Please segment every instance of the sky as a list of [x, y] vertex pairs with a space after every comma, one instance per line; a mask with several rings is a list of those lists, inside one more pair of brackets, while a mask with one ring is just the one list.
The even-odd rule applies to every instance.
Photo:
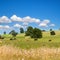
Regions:
[[0, 0], [0, 34], [2, 34], [5, 30], [8, 34], [11, 30], [14, 30], [18, 32], [19, 32], [19, 30], [21, 27], [24, 28], [25, 31], [28, 26], [32, 26], [34, 29], [36, 27], [43, 30], [44, 28], [44, 30], [48, 30], [52, 28], [52, 29], [57, 30], [60, 28], [60, 0]]

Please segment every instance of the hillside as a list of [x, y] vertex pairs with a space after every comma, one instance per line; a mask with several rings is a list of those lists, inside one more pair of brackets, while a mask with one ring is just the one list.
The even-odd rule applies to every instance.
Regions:
[[[16, 47], [28, 49], [33, 48], [46, 47], [60, 47], [60, 31], [55, 31], [56, 33], [56, 35], [52, 36], [51, 37], [50, 32], [43, 32], [42, 35], [43, 33], [43, 38], [36, 40], [38, 41], [33, 41], [35, 40], [29, 37], [30, 36], [25, 36], [25, 34], [19, 34], [16, 36], [16, 40], [11, 40], [9, 39], [13, 36], [11, 35], [2, 35], [6, 38], [2, 39], [0, 39], [0, 46], [7, 45], [11, 46], [9, 45]], [[49, 41], [50, 40], [52, 41]]]

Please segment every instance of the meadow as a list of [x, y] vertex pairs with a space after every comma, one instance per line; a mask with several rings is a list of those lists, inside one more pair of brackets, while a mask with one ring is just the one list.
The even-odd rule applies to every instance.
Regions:
[[[38, 41], [33, 41], [35, 40], [29, 37], [30, 36], [25, 36], [25, 34], [19, 34], [16, 36], [16, 40], [11, 40], [9, 39], [13, 36], [11, 35], [7, 35], [9, 34], [3, 35], [2, 36], [6, 37], [4, 39], [0, 39], [0, 60], [60, 60], [60, 31], [55, 31], [56, 33], [56, 35], [52, 36], [51, 37], [50, 32], [46, 31], [48, 32], [43, 32], [43, 38], [36, 40]], [[52, 41], [49, 41], [50, 40]]]
[[[8, 45], [20, 48], [27, 49], [33, 48], [46, 47], [50, 47], [50, 48], [54, 47], [58, 48], [56, 47], [60, 47], [60, 31], [55, 31], [56, 33], [56, 35], [52, 36], [51, 37], [50, 32], [43, 32], [42, 35], [43, 33], [43, 38], [41, 38], [36, 41], [33, 41], [35, 40], [29, 37], [30, 36], [25, 36], [25, 34], [19, 34], [16, 36], [16, 40], [11, 40], [9, 39], [13, 36], [12, 35], [8, 35], [8, 34], [2, 36], [6, 37], [4, 39], [0, 39], [0, 46], [4, 45]], [[50, 40], [52, 41], [49, 41]]]

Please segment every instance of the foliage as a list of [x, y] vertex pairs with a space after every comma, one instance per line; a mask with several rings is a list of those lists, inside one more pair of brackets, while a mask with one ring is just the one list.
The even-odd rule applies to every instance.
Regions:
[[49, 30], [52, 31], [52, 29]]
[[42, 32], [46, 32], [46, 30], [42, 30]]
[[4, 39], [4, 37], [0, 35], [0, 39]]
[[36, 40], [39, 38], [42, 38], [42, 31], [40, 29], [36, 28], [33, 29], [33, 34], [30, 36]]
[[25, 32], [26, 36], [30, 36], [30, 37], [35, 39], [36, 41], [38, 38], [42, 38], [42, 31], [40, 29], [36, 28], [32, 29], [34, 28], [30, 26], [27, 28], [26, 34]]
[[20, 28], [20, 33], [24, 33], [24, 29], [22, 28]]
[[31, 36], [33, 32], [33, 27], [29, 26], [27, 29], [27, 31], [25, 33], [26, 36]]
[[[9, 46], [18, 47], [21, 49], [21, 48], [25, 49], [38, 48], [42, 47], [46, 47], [49, 48], [47, 47], [52, 48], [60, 48], [60, 31], [56, 31], [55, 30], [56, 34], [55, 36], [51, 36], [49, 31], [45, 31], [47, 32], [42, 32], [43, 36], [41, 39], [37, 39], [39, 40], [35, 42], [34, 39], [30, 38], [30, 36], [25, 36], [25, 34], [19, 34], [16, 36], [16, 40], [10, 40], [10, 38], [13, 38], [12, 35], [8, 34], [9, 35], [4, 35], [5, 37], [4, 40], [0, 39], [1, 42], [2, 40], [2, 44], [0, 44], [0, 45], [5, 46], [3, 45], [7, 46], [5, 45]], [[52, 41], [49, 41], [50, 40]], [[2, 35], [2, 36], [3, 36], [3, 35]]]
[[16, 40], [16, 38], [10, 38], [10, 40]]
[[53, 31], [50, 32], [51, 35], [55, 35], [55, 32]]
[[4, 31], [4, 34], [6, 34], [6, 31]]
[[14, 31], [16, 30], [13, 30], [8, 34], [12, 34], [14, 38], [18, 33]]

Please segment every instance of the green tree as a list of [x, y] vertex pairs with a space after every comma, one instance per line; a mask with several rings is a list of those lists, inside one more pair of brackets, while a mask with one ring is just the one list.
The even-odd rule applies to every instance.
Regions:
[[24, 33], [24, 29], [22, 28], [20, 28], [20, 33]]
[[15, 38], [18, 33], [16, 32], [14, 31], [16, 30], [12, 30], [9, 34], [10, 34], [14, 37], [10, 39], [13, 40], [17, 39]]
[[52, 29], [49, 30], [52, 31]]
[[33, 34], [34, 35], [30, 36], [36, 40], [39, 38], [42, 38], [42, 31], [40, 29], [36, 28], [33, 29]]
[[51, 35], [55, 35], [55, 31], [51, 31], [50, 33]]
[[4, 31], [4, 34], [6, 34], [6, 31]]
[[27, 31], [25, 33], [26, 36], [31, 36], [33, 32], [33, 27], [29, 26], [27, 29]]

